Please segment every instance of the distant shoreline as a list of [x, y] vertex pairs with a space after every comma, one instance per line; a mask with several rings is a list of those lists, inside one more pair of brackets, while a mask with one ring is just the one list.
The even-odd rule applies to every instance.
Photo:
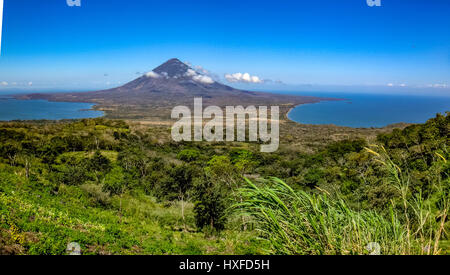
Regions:
[[[131, 93], [124, 98], [124, 92], [120, 87], [116, 89], [91, 92], [84, 91], [69, 93], [65, 92], [57, 93], [33, 93], [29, 94], [23, 93], [11, 94], [10, 97], [20, 100], [45, 100], [49, 102], [82, 103], [90, 104], [90, 110], [103, 112], [100, 117], [112, 119], [122, 119], [134, 121], [154, 121], [159, 123], [163, 120], [170, 121], [170, 111], [174, 106], [192, 104], [189, 100], [192, 96], [192, 102], [194, 95], [187, 94], [182, 97], [177, 97], [169, 99], [164, 99], [161, 94], [153, 92], [147, 93]], [[266, 106], [280, 106], [281, 113], [286, 121], [291, 121], [298, 124], [302, 124], [289, 118], [291, 111], [300, 106], [306, 104], [318, 103], [328, 101], [340, 101], [346, 99], [325, 96], [303, 95], [301, 91], [296, 94], [288, 94], [259, 91], [255, 92], [247, 91], [242, 91], [227, 98], [217, 98], [217, 100], [206, 97], [204, 100], [204, 104], [219, 106], [223, 107], [236, 105], [249, 106], [253, 105]], [[247, 99], [242, 98], [241, 94], [247, 97]]]
[[170, 121], [171, 110], [176, 106], [188, 106], [192, 105], [195, 97], [203, 97], [203, 102], [204, 106], [217, 106], [225, 108], [227, 106], [280, 106], [280, 110], [282, 115], [294, 106], [296, 106], [308, 103], [316, 103], [327, 100], [341, 100], [335, 98], [311, 96], [294, 95], [290, 95], [266, 92], [256, 92], [236, 90], [231, 90], [225, 95], [215, 91], [199, 94], [176, 94], [176, 92], [162, 94], [161, 92], [150, 90], [144, 93], [126, 88], [121, 87], [108, 90], [89, 92], [65, 93], [46, 93], [20, 94], [12, 95], [15, 99], [28, 100], [42, 99], [52, 102], [72, 102], [93, 104], [92, 110], [103, 112], [105, 118], [130, 120], [139, 121], [143, 120], [148, 121], [154, 120], [157, 121], [165, 120]]
[[[295, 106], [289, 109], [285, 116], [286, 119], [292, 121], [296, 123], [299, 123], [289, 118], [289, 113], [290, 115], [291, 111], [300, 106], [304, 104], [300, 104], [300, 105]], [[317, 104], [315, 103], [309, 103], [312, 104]]]

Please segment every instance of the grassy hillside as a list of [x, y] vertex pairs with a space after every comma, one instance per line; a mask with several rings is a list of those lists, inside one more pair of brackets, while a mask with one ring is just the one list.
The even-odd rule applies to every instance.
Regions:
[[[331, 129], [328, 125], [314, 131], [322, 135], [306, 139], [301, 133], [308, 133], [308, 126], [298, 126], [289, 132], [282, 132], [280, 151], [270, 154], [261, 154], [257, 143], [173, 143], [169, 137], [170, 129], [164, 126], [144, 126], [115, 120], [99, 119], [59, 122], [18, 122], [0, 123], [0, 254], [64, 254], [69, 242], [80, 242], [83, 254], [368, 254], [367, 245], [372, 242], [381, 243], [385, 254], [445, 254], [450, 252], [448, 239], [449, 181], [449, 116], [439, 115], [425, 124], [394, 130], [375, 130], [366, 135], [365, 130]], [[336, 133], [348, 133], [335, 139]], [[262, 181], [273, 177], [282, 180]], [[251, 185], [243, 179], [250, 178]], [[374, 139], [373, 132], [380, 134]]]

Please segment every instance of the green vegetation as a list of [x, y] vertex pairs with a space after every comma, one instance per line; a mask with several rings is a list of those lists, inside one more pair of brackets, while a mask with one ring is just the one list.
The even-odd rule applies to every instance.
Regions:
[[449, 145], [450, 115], [439, 115], [425, 124], [381, 132], [376, 140], [362, 136], [311, 147], [308, 153], [294, 143], [295, 137], [282, 136], [281, 140], [287, 140], [275, 154], [261, 154], [257, 143], [176, 143], [170, 140], [170, 129], [164, 126], [146, 126], [108, 119], [53, 122], [0, 122], [0, 254], [64, 254], [69, 242], [80, 242], [83, 254], [369, 254], [368, 243], [379, 243], [382, 254], [450, 254], [448, 211], [449, 207]]
[[296, 192], [281, 180], [275, 178], [270, 182], [266, 182], [260, 187], [249, 182], [250, 187], [241, 189], [242, 194], [245, 199], [242, 203], [237, 203], [236, 207], [243, 209], [245, 214], [250, 215], [255, 221], [271, 248], [270, 252], [278, 254], [303, 254], [307, 255], [340, 254], [364, 254], [369, 252], [366, 248], [369, 243], [375, 242], [379, 244], [382, 254], [398, 254], [405, 253], [402, 246], [405, 232], [397, 219], [393, 215], [390, 220], [373, 211], [354, 211], [341, 199], [331, 198], [325, 194], [321, 195], [315, 195], [302, 191]]

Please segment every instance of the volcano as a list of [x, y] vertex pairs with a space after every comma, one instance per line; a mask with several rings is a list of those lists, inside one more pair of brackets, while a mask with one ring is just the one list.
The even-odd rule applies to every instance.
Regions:
[[168, 119], [172, 108], [179, 105], [191, 106], [195, 97], [202, 97], [204, 103], [221, 107], [243, 105], [243, 106], [256, 105], [270, 106], [277, 105], [286, 111], [294, 106], [306, 103], [314, 103], [323, 100], [322, 98], [284, 95], [240, 90], [223, 84], [215, 80], [210, 76], [192, 68], [178, 59], [173, 58], [149, 72], [126, 84], [116, 88], [98, 91], [69, 93], [39, 94], [31, 94], [17, 97], [21, 99], [42, 99], [61, 102], [83, 102], [96, 104], [95, 109], [105, 111], [108, 118], [126, 119], [161, 118]]
[[178, 59], [175, 58], [168, 61], [137, 79], [130, 82], [121, 87], [108, 91], [113, 93], [122, 92], [128, 93], [136, 91], [136, 95], [149, 93], [164, 94], [169, 96], [184, 97], [203, 97], [208, 98], [217, 97], [238, 95], [242, 93], [249, 93], [222, 84], [213, 80], [211, 77], [197, 71], [192, 68]]

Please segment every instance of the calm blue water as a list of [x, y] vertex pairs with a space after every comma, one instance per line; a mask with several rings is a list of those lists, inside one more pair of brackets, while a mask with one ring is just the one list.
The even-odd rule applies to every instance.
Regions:
[[[339, 93], [302, 93], [283, 93], [346, 99], [342, 101], [326, 101], [315, 104], [307, 104], [296, 107], [289, 114], [290, 119], [297, 122], [307, 124], [330, 124], [353, 127], [383, 127], [390, 124], [402, 122], [413, 123], [423, 123], [437, 114], [450, 111], [450, 97], [398, 95], [351, 94]], [[94, 104], [84, 103], [50, 102], [42, 100], [16, 100], [0, 95], [0, 121], [17, 120], [36, 120], [45, 119], [50, 120], [92, 118], [104, 116], [103, 112], [90, 110]]]
[[288, 117], [294, 121], [305, 124], [313, 124], [317, 125], [330, 124], [359, 128], [382, 127], [392, 124], [401, 122], [412, 123], [423, 123], [432, 118], [438, 113], [444, 113], [450, 110], [450, 97], [399, 95], [348, 94], [328, 93], [294, 93], [298, 94], [311, 95], [347, 99], [343, 101], [328, 101], [315, 104], [308, 104], [299, 106], [295, 108], [290, 112]]
[[39, 120], [43, 119], [50, 120], [71, 119], [90, 118], [94, 118], [103, 116], [103, 112], [99, 111], [90, 110], [94, 104], [84, 103], [51, 102], [43, 100], [17, 100], [0, 96], [0, 121], [21, 120]]

